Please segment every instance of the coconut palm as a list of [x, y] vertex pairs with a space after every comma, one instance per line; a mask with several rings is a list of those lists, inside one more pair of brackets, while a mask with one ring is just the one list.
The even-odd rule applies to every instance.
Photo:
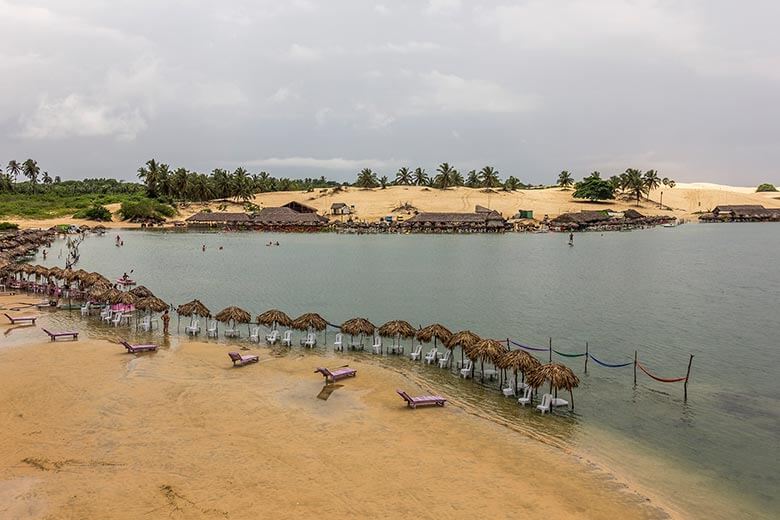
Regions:
[[637, 207], [642, 196], [648, 192], [648, 188], [645, 182], [641, 170], [630, 168], [621, 176], [622, 188], [636, 198], [637, 203]]
[[28, 178], [31, 184], [33, 193], [37, 192], [36, 191], [36, 186], [38, 181], [38, 177], [40, 173], [40, 168], [35, 160], [29, 158], [23, 163], [22, 168], [23, 174]]
[[573, 178], [569, 172], [565, 170], [559, 174], [557, 183], [561, 188], [566, 189], [570, 188], [574, 183]]
[[413, 176], [414, 184], [420, 186], [428, 185], [429, 181], [429, 178], [424, 168], [417, 167], [414, 172]]
[[412, 184], [412, 173], [407, 167], [403, 167], [398, 170], [396, 175], [395, 182], [396, 185], [408, 185]]
[[15, 160], [11, 160], [8, 164], [6, 170], [8, 174], [13, 176], [14, 183], [18, 183], [17, 182], [18, 175], [22, 172], [22, 166]]
[[475, 170], [470, 170], [468, 174], [465, 185], [471, 188], [478, 188], [480, 184], [479, 176]]
[[648, 191], [652, 191], [661, 185], [661, 180], [658, 176], [656, 170], [649, 170], [644, 173], [643, 180], [648, 190]]
[[479, 175], [481, 186], [487, 188], [491, 188], [496, 187], [500, 185], [499, 172], [491, 166], [485, 166], [480, 171]]
[[454, 176], [457, 171], [451, 166], [446, 162], [439, 165], [437, 169], [438, 175], [435, 177], [434, 182], [437, 187], [441, 189], [446, 189], [450, 186], [454, 184]]
[[363, 168], [358, 175], [355, 185], [359, 187], [366, 188], [374, 188], [378, 186], [378, 182], [376, 174], [369, 168]]
[[504, 182], [504, 188], [507, 190], [512, 191], [522, 188], [522, 183], [515, 176], [511, 176]]
[[145, 183], [147, 191], [147, 196], [155, 198], [158, 194], [159, 170], [159, 165], [155, 159], [151, 159], [146, 162], [145, 166], [138, 169], [137, 174], [140, 179]]

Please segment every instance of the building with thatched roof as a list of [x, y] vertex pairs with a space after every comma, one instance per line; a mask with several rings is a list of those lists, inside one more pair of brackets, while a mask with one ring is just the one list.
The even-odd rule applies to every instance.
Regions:
[[345, 203], [341, 202], [336, 202], [331, 205], [331, 214], [336, 215], [350, 215], [352, 212], [351, 207]]
[[252, 220], [250, 216], [246, 213], [228, 212], [208, 212], [202, 211], [186, 219], [187, 225], [192, 226], [247, 226], [251, 224]]
[[412, 231], [421, 232], [504, 232], [507, 227], [507, 222], [499, 212], [477, 205], [474, 213], [439, 212], [419, 212], [401, 225]]
[[747, 222], [770, 221], [780, 221], [780, 208], [766, 208], [761, 205], [719, 205], [714, 208], [711, 213], [703, 214], [699, 216], [699, 221], [710, 222], [716, 222], [720, 221], [729, 222]]
[[253, 225], [258, 228], [266, 230], [285, 231], [302, 231], [319, 230], [328, 223], [328, 219], [311, 212], [298, 212], [286, 206], [280, 207], [272, 207], [264, 208], [255, 214], [252, 219]]
[[298, 213], [312, 213], [317, 214], [317, 209], [296, 201], [292, 201], [282, 206], [290, 209]]

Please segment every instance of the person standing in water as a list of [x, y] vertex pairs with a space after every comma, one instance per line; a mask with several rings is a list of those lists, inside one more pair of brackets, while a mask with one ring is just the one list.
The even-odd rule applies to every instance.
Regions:
[[574, 237], [573, 232], [570, 232], [569, 237], [569, 245], [572, 246], [573, 246], [573, 241]]
[[161, 318], [161, 319], [163, 323], [163, 334], [168, 336], [169, 332], [169, 327], [170, 317], [168, 309], [166, 309]]

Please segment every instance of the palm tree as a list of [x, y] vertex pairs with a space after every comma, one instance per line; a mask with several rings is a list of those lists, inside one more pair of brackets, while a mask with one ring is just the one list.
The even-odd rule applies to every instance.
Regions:
[[407, 167], [403, 167], [398, 170], [396, 175], [395, 182], [396, 185], [408, 185], [412, 184], [412, 173]]
[[413, 178], [414, 184], [419, 186], [424, 185], [428, 185], [429, 181], [429, 178], [424, 168], [418, 167], [414, 171]]
[[466, 182], [466, 186], [472, 188], [478, 188], [480, 184], [479, 177], [476, 170], [470, 170], [468, 174]]
[[53, 181], [47, 171], [44, 171], [42, 178], [42, 183], [46, 185], [52, 184]]
[[623, 182], [624, 190], [629, 192], [632, 196], [636, 197], [637, 205], [638, 207], [642, 195], [648, 192], [648, 189], [643, 177], [641, 171], [637, 169], [629, 168], [625, 172], [621, 177]]
[[452, 186], [453, 182], [454, 173], [457, 171], [446, 162], [439, 165], [437, 169], [438, 174], [434, 180], [435, 185], [441, 189], [446, 190], [448, 186]]
[[570, 188], [575, 183], [569, 171], [564, 170], [559, 174], [557, 183], [561, 188], [566, 189]]
[[226, 198], [230, 196], [231, 188], [231, 182], [227, 171], [218, 167], [212, 172], [215, 195], [218, 198]]
[[500, 185], [499, 172], [495, 170], [492, 166], [486, 166], [482, 168], [479, 174], [480, 182], [481, 180], [481, 186], [488, 188], [496, 187]]
[[381, 189], [385, 189], [387, 186], [389, 181], [387, 176], [382, 176], [379, 180]]
[[11, 160], [8, 164], [6, 170], [8, 174], [13, 176], [13, 182], [17, 184], [17, 178], [22, 169], [21, 165], [15, 160]]
[[180, 167], [175, 170], [173, 174], [172, 186], [175, 197], [184, 202], [186, 202], [189, 194], [189, 182], [190, 178], [189, 173], [186, 169]]
[[522, 183], [520, 183], [519, 179], [513, 176], [510, 176], [505, 182], [503, 187], [507, 190], [512, 191], [516, 190], [520, 188]]
[[463, 176], [458, 170], [454, 170], [452, 182], [453, 187], [454, 186], [463, 186], [465, 183]]
[[159, 170], [159, 165], [155, 159], [151, 159], [146, 162], [145, 166], [138, 169], [137, 173], [139, 178], [145, 183], [148, 197], [156, 198], [158, 194]]
[[364, 168], [359, 174], [355, 185], [359, 187], [366, 188], [373, 188], [378, 186], [378, 182], [376, 174], [369, 168]]
[[37, 192], [36, 191], [36, 187], [38, 180], [38, 176], [40, 172], [40, 169], [36, 161], [29, 158], [22, 164], [23, 173], [29, 180], [31, 184], [33, 193]]
[[655, 189], [661, 185], [661, 180], [658, 176], [656, 170], [648, 170], [644, 175], [643, 179], [646, 186], [649, 192]]

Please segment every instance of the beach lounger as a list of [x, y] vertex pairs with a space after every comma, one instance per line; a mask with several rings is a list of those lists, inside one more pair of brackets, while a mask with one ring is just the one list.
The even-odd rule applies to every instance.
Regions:
[[218, 334], [217, 322], [215, 321], [211, 321], [207, 328], [207, 337], [212, 337], [216, 338]]
[[379, 336], [375, 337], [374, 342], [372, 346], [373, 353], [376, 354], [381, 354], [382, 352], [382, 343], [381, 339]]
[[120, 343], [125, 347], [128, 353], [135, 353], [156, 351], [158, 348], [158, 346], [153, 344], [137, 345], [133, 345], [129, 344], [126, 340], [122, 340]]
[[471, 377], [472, 363], [473, 362], [469, 359], [465, 365], [460, 370], [460, 376], [467, 379]]
[[425, 355], [425, 360], [426, 364], [431, 364], [435, 363], [438, 355], [438, 349], [434, 347]]
[[339, 368], [332, 371], [326, 368], [318, 367], [315, 371], [315, 373], [319, 372], [325, 377], [326, 383], [331, 383], [344, 378], [351, 377], [355, 377], [357, 370], [352, 368], [344, 367]]
[[279, 339], [279, 334], [278, 330], [274, 329], [273, 330], [269, 332], [266, 336], [266, 341], [267, 343], [272, 345], [276, 343]]
[[451, 351], [447, 350], [444, 355], [438, 360], [439, 366], [440, 368], [444, 368], [449, 364], [451, 355]]
[[290, 330], [286, 330], [283, 335], [282, 340], [282, 345], [287, 346], [291, 346], [292, 344], [292, 331]]
[[260, 329], [259, 327], [252, 327], [251, 331], [250, 332], [249, 341], [252, 342], [259, 343], [260, 339], [259, 333]]
[[413, 350], [410, 354], [410, 358], [413, 362], [414, 361], [420, 360], [422, 352], [422, 345], [418, 344], [414, 351]]
[[74, 341], [78, 340], [79, 332], [75, 331], [70, 331], [52, 332], [44, 328], [41, 329], [50, 337], [51, 341], [55, 341], [59, 338], [63, 338], [70, 337]]
[[335, 338], [334, 345], [334, 350], [339, 351], [343, 351], [343, 345], [342, 340], [343, 336], [342, 333], [337, 333]]
[[314, 348], [316, 345], [316, 335], [313, 333], [308, 333], [306, 338], [303, 343], [303, 346], [310, 348]]
[[418, 406], [429, 406], [433, 405], [438, 406], [444, 406], [446, 399], [440, 396], [431, 395], [414, 397], [410, 396], [403, 390], [395, 390], [406, 402], [408, 407], [415, 408]]
[[541, 404], [536, 407], [539, 411], [543, 414], [551, 411], [551, 407], [552, 395], [548, 393], [543, 395], [542, 399]]
[[244, 356], [237, 352], [229, 352], [228, 354], [230, 358], [233, 362], [233, 366], [241, 366], [252, 363], [255, 363], [259, 361], [258, 355], [250, 355]]
[[199, 321], [195, 319], [192, 319], [190, 323], [185, 329], [186, 333], [190, 335], [195, 335], [199, 334], [200, 330]]
[[522, 397], [518, 398], [518, 403], [524, 407], [527, 404], [531, 404], [533, 397], [533, 390], [530, 386], [526, 386]]
[[30, 323], [34, 325], [36, 323], [37, 317], [31, 316], [26, 316], [12, 317], [5, 313], [3, 314], [10, 320], [11, 324], [24, 323]]

